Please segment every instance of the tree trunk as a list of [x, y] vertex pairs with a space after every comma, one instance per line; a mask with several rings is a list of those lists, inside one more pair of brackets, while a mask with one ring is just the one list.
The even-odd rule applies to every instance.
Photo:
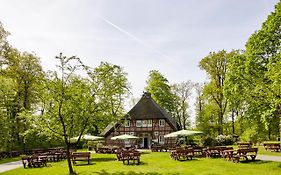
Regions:
[[235, 127], [234, 114], [235, 113], [233, 109], [232, 113], [231, 118], [232, 116], [232, 133], [234, 136], [235, 132]]
[[[268, 140], [271, 140], [271, 128], [269, 123], [268, 130]], [[270, 121], [270, 123], [271, 123], [271, 122]]]
[[223, 125], [222, 127], [223, 123], [223, 114], [221, 111], [218, 119], [218, 133], [219, 135], [223, 135]]
[[76, 174], [73, 169], [71, 161], [70, 146], [71, 145], [67, 142], [66, 141], [67, 151], [67, 160], [68, 164], [69, 174], [72, 175]]
[[281, 106], [279, 106], [279, 141], [281, 145]]
[[279, 125], [279, 140], [281, 144], [281, 114], [279, 113], [280, 116], [278, 117], [280, 118]]

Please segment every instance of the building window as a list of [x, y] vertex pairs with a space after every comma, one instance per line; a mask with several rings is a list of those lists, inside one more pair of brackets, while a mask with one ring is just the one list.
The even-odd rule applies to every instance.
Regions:
[[136, 127], [142, 127], [142, 121], [140, 120], [136, 120]]
[[154, 134], [156, 136], [158, 136], [159, 132], [158, 134], [158, 131], [155, 131]]
[[142, 120], [142, 127], [147, 127], [147, 120]]
[[152, 127], [152, 120], [147, 120], [147, 127]]
[[164, 136], [163, 135], [159, 135], [159, 142], [160, 144], [164, 144]]
[[165, 127], [165, 120], [164, 119], [160, 119], [159, 122], [159, 126], [163, 127], [164, 125]]
[[125, 127], [130, 127], [130, 122], [131, 121], [127, 120], [125, 122]]
[[130, 135], [134, 135], [134, 132], [130, 132]]

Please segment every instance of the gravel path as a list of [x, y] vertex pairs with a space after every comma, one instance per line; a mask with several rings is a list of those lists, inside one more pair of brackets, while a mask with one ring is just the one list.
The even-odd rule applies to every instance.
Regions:
[[0, 173], [3, 172], [18, 168], [18, 167], [22, 167], [23, 166], [21, 161], [16, 161], [14, 162], [7, 163], [1, 164], [0, 165]]
[[257, 155], [257, 159], [262, 160], [268, 161], [272, 161], [281, 162], [281, 156], [275, 156], [261, 155]]

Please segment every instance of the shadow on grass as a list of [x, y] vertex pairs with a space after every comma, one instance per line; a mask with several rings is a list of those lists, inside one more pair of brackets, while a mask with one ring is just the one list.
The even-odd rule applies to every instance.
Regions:
[[241, 161], [240, 162], [240, 163], [245, 164], [263, 164], [270, 163], [273, 161], [269, 161], [257, 160], [252, 161], [254, 160], [243, 160]]
[[193, 158], [192, 160], [188, 159], [189, 160], [183, 159], [179, 160], [175, 160], [175, 161], [182, 162], [189, 162], [198, 161], [200, 160], [196, 159]]
[[[135, 161], [135, 163], [130, 161], [130, 162], [128, 165], [127, 162], [126, 160], [125, 164], [122, 165], [129, 166], [137, 166], [146, 165], [149, 163], [143, 162], [141, 161], [138, 165]], [[121, 163], [123, 162], [121, 161], [120, 161]]]
[[143, 154], [151, 154], [151, 152], [147, 151], [144, 151], [139, 153]]
[[79, 166], [90, 166], [96, 164], [92, 162], [89, 163], [91, 164], [85, 163], [78, 163], [75, 165], [73, 165], [78, 167]]
[[[136, 172], [132, 171], [126, 172], [120, 172], [110, 173], [105, 170], [101, 170], [100, 172], [93, 172], [94, 174], [101, 175], [161, 175], [161, 173], [155, 172]], [[167, 173], [170, 175], [181, 175], [178, 173]]]
[[115, 161], [118, 159], [114, 158], [111, 158], [107, 157], [109, 158], [104, 157], [102, 158], [92, 158], [91, 161], [96, 162], [104, 162]]

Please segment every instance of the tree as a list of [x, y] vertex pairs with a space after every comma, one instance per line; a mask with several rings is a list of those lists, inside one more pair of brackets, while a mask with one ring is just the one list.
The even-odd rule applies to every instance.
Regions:
[[50, 72], [45, 83], [45, 87], [46, 91], [42, 99], [46, 99], [42, 102], [44, 109], [44, 113], [38, 118], [37, 116], [35, 119], [35, 124], [37, 125], [38, 129], [43, 131], [47, 129], [51, 133], [63, 139], [66, 146], [67, 152], [67, 160], [68, 164], [69, 174], [74, 174], [70, 158], [70, 138], [79, 135], [78, 143], [81, 137], [88, 126], [99, 107], [96, 102], [96, 94], [94, 90], [92, 92], [90, 82], [86, 79], [82, 78], [75, 74], [75, 73], [81, 66], [79, 58], [75, 57], [67, 57], [60, 54], [57, 58], [60, 62], [59, 66], [58, 64], [59, 71]]
[[7, 44], [7, 39], [6, 41], [8, 34], [9, 36], [9, 32], [6, 31], [3, 27], [1, 21], [0, 22], [0, 57], [3, 55], [1, 53], [4, 45]]
[[11, 131], [11, 138], [15, 139], [10, 143], [16, 143], [15, 148], [19, 149], [17, 146], [25, 147], [24, 140], [24, 135], [20, 134], [27, 130], [29, 126], [26, 123], [24, 118], [19, 117], [20, 113], [26, 111], [31, 111], [35, 110], [34, 105], [37, 101], [38, 93], [39, 89], [38, 88], [43, 78], [43, 73], [42, 68], [39, 62], [39, 58], [35, 55], [26, 52], [22, 53], [12, 47], [6, 42], [2, 47], [1, 53], [0, 64], [0, 76], [6, 79], [10, 79], [14, 84], [12, 89], [14, 93], [13, 92], [13, 97], [8, 98], [13, 100], [6, 103], [10, 105], [6, 107], [7, 114], [12, 124], [10, 129]]
[[273, 121], [279, 120], [279, 134], [281, 138], [281, 112], [280, 114], [281, 104], [280, 99], [281, 95], [280, 88], [275, 84], [279, 82], [280, 77], [275, 76], [279, 74], [280, 68], [280, 63], [281, 33], [281, 1], [275, 7], [275, 11], [270, 14], [267, 19], [263, 24], [260, 30], [256, 31], [249, 39], [246, 44], [246, 62], [245, 66], [246, 68], [246, 72], [245, 77], [250, 77], [252, 85], [250, 93], [253, 100], [249, 104], [251, 107], [256, 109], [261, 115], [265, 124], [269, 127], [272, 120]]
[[223, 50], [216, 53], [211, 53], [207, 56], [201, 60], [199, 65], [201, 69], [205, 70], [209, 77], [210, 81], [208, 84], [205, 84], [204, 89], [204, 94], [208, 96], [209, 100], [209, 103], [214, 103], [216, 107], [215, 111], [214, 112], [217, 117], [218, 121], [218, 133], [219, 135], [223, 134], [223, 126], [224, 116], [226, 111], [228, 100], [225, 96], [224, 92], [223, 92], [227, 71], [227, 65], [230, 58], [237, 54], [237, 51], [233, 51], [228, 53]]
[[105, 62], [101, 62], [101, 64], [92, 71], [88, 72], [91, 80], [92, 87], [98, 95], [99, 102], [101, 106], [101, 108], [99, 116], [93, 124], [94, 127], [99, 130], [104, 129], [107, 125], [113, 121], [117, 121], [121, 119], [121, 118], [125, 116], [125, 112], [124, 107], [125, 100], [128, 96], [130, 91], [130, 86], [128, 82], [127, 75], [124, 71], [122, 67]]
[[183, 82], [179, 84], [174, 84], [171, 89], [172, 89], [172, 93], [174, 94], [174, 106], [175, 104], [174, 116], [176, 119], [180, 127], [180, 129], [186, 129], [190, 126], [190, 122], [189, 107], [189, 102], [193, 87], [194, 86], [192, 82], [189, 80], [190, 81]]
[[150, 93], [152, 97], [159, 105], [170, 113], [174, 113], [175, 108], [174, 105], [174, 96], [171, 90], [171, 88], [168, 81], [160, 72], [156, 70], [153, 70], [149, 72], [149, 76], [147, 81], [147, 85], [144, 89]]
[[209, 94], [205, 95], [204, 92], [204, 88], [205, 84], [200, 83], [196, 83], [195, 85], [196, 97], [196, 101], [195, 105], [196, 109], [195, 108], [196, 114], [196, 128], [210, 136], [215, 136], [215, 134], [217, 131], [217, 121], [215, 115], [217, 113], [216, 109], [217, 110], [216, 104], [212, 103], [210, 103], [208, 95]]

